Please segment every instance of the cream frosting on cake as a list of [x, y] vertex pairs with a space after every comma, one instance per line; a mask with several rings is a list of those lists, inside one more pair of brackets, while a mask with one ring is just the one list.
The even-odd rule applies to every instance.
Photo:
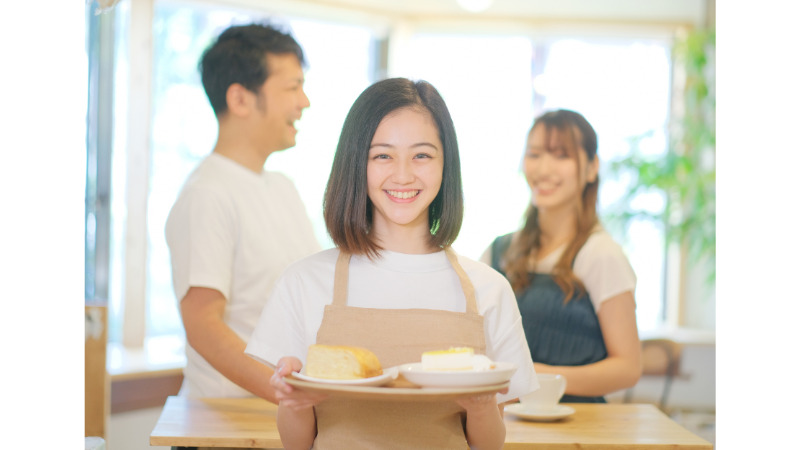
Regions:
[[428, 371], [442, 371], [471, 370], [473, 367], [473, 363], [474, 349], [467, 347], [455, 347], [447, 350], [431, 351], [422, 353], [422, 369]]
[[477, 371], [486, 370], [490, 370], [495, 367], [495, 363], [487, 356], [474, 353], [474, 349], [467, 347], [452, 347], [447, 350], [430, 351], [422, 353], [422, 370], [427, 371], [462, 371], [473, 370]]
[[478, 371], [485, 370], [489, 370], [495, 367], [494, 363], [491, 359], [484, 355], [473, 355], [472, 362], [472, 369]]

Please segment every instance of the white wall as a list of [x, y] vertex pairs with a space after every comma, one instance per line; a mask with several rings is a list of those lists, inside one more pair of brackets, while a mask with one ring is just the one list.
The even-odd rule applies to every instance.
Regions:
[[11, 420], [4, 429], [2, 448], [31, 448], [44, 437], [58, 438], [65, 448], [78, 448], [65, 443], [83, 440], [83, 284], [84, 183], [86, 170], [85, 127], [86, 83], [84, 8], [82, 2], [48, 1], [39, 2], [4, 2], [0, 16], [0, 53], [3, 59], [0, 83], [4, 88], [0, 124], [2, 132], [2, 163], [0, 167], [0, 215], [0, 281], [3, 287], [3, 325], [0, 330], [4, 361], [2, 377], [3, 406]]

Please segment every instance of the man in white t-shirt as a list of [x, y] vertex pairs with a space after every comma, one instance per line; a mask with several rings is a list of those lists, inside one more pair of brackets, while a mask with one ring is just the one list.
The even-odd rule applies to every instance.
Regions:
[[218, 121], [218, 138], [212, 153], [202, 161], [186, 181], [167, 219], [166, 236], [171, 256], [173, 283], [187, 337], [187, 362], [181, 394], [194, 397], [239, 397], [255, 395], [276, 402], [270, 383], [271, 369], [244, 354], [244, 349], [277, 278], [289, 264], [320, 249], [299, 194], [291, 181], [280, 173], [264, 171], [263, 166], [271, 153], [295, 146], [295, 123], [310, 104], [304, 90], [304, 52], [291, 35], [269, 25], [252, 24], [227, 28], [205, 52], [200, 63], [202, 82]]

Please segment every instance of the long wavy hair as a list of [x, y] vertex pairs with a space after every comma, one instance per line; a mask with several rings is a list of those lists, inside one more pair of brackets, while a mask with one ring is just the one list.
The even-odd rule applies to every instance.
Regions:
[[[554, 280], [565, 294], [565, 304], [577, 293], [585, 293], [585, 288], [581, 280], [577, 278], [572, 269], [574, 259], [598, 223], [596, 208], [599, 182], [599, 176], [591, 182], [587, 182], [583, 189], [576, 216], [576, 234], [570, 242], [553, 269], [552, 274]], [[587, 157], [587, 163], [592, 163], [597, 156], [597, 136], [595, 130], [583, 116], [576, 112], [562, 109], [548, 112], [536, 118], [528, 136], [536, 129], [543, 128], [547, 136], [546, 142], [550, 142], [550, 136], [554, 133], [559, 133], [566, 146], [567, 153], [571, 158], [579, 159], [578, 151], [584, 151]], [[511, 244], [503, 257], [503, 264], [506, 275], [516, 293], [522, 293], [530, 284], [533, 276], [529, 272], [529, 262], [536, 254], [541, 246], [541, 231], [538, 218], [538, 208], [532, 203], [525, 214], [524, 226], [513, 236]], [[551, 152], [555, 150], [548, 147], [547, 151]], [[579, 165], [578, 170], [584, 169]]]

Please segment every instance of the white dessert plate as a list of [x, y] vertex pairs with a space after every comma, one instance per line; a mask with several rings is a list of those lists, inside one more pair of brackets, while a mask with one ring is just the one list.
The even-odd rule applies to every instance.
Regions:
[[399, 372], [398, 367], [392, 367], [383, 370], [383, 375], [368, 378], [344, 380], [334, 379], [327, 379], [308, 376], [303, 373], [293, 373], [292, 375], [298, 379], [311, 382], [337, 385], [360, 386], [382, 386], [391, 382], [397, 378]]
[[552, 410], [542, 411], [533, 409], [529, 406], [519, 403], [516, 403], [505, 406], [505, 412], [509, 413], [523, 419], [544, 422], [549, 422], [558, 420], [574, 414], [575, 410], [571, 407], [564, 405], [558, 405]]
[[437, 388], [444, 387], [450, 388], [457, 387], [470, 387], [501, 384], [509, 380], [517, 369], [517, 367], [514, 363], [495, 362], [495, 367], [491, 369], [479, 370], [445, 371], [426, 371], [422, 369], [422, 363], [416, 363], [406, 364], [399, 366], [400, 373], [410, 382], [423, 387], [433, 387]]

